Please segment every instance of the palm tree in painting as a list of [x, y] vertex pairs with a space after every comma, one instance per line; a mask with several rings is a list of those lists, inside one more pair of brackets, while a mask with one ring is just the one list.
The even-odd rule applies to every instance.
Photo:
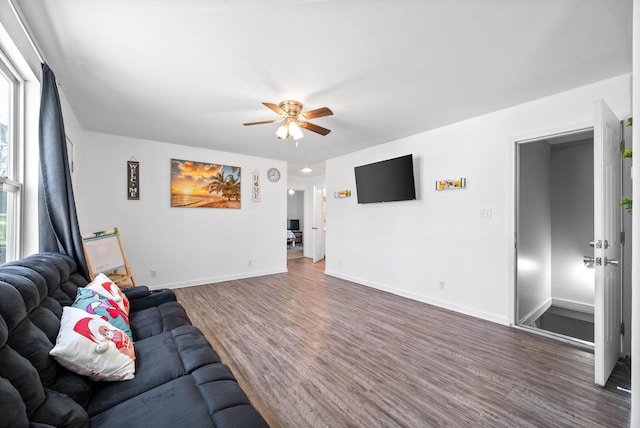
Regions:
[[240, 182], [232, 175], [228, 175], [226, 183], [226, 195], [229, 201], [233, 196], [237, 202], [239, 200], [240, 192]]
[[224, 195], [224, 191], [226, 186], [226, 177], [221, 169], [216, 175], [212, 177], [210, 182], [208, 185], [209, 193], [218, 192], [216, 193]]
[[221, 169], [216, 175], [212, 177], [210, 182], [208, 185], [209, 193], [215, 192], [225, 197], [230, 201], [233, 196], [237, 202], [240, 196], [240, 181], [231, 174], [227, 174], [226, 177]]

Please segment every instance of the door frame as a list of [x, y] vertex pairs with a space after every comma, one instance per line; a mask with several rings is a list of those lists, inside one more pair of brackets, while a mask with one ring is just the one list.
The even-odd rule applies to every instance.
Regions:
[[595, 129], [593, 121], [592, 122], [570, 125], [560, 128], [539, 131], [524, 135], [509, 138], [512, 163], [511, 183], [513, 186], [511, 194], [511, 206], [513, 210], [513, 214], [510, 229], [511, 236], [513, 237], [513, 245], [510, 260], [510, 270], [512, 273], [512, 287], [509, 287], [510, 311], [509, 318], [511, 326], [533, 332], [539, 334], [552, 337], [585, 346], [588, 348], [593, 349], [587, 342], [551, 333], [546, 334], [539, 330], [519, 325], [518, 302], [518, 273], [517, 268], [518, 246], [518, 235], [519, 213], [518, 208], [520, 188], [519, 190], [519, 167], [520, 163], [519, 150], [520, 145], [546, 139], [550, 139], [579, 133]]

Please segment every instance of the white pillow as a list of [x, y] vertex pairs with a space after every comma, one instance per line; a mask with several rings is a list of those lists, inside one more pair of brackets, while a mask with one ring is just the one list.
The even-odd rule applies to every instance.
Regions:
[[61, 327], [54, 348], [49, 352], [61, 365], [76, 373], [88, 376], [95, 380], [117, 381], [133, 379], [135, 371], [135, 356], [132, 342], [127, 334], [110, 324], [99, 316], [90, 314], [80, 309], [72, 307], [64, 307], [61, 319]]
[[129, 302], [126, 296], [114, 282], [103, 273], [99, 273], [94, 278], [94, 280], [84, 287], [92, 290], [113, 301], [128, 315], [129, 313]]

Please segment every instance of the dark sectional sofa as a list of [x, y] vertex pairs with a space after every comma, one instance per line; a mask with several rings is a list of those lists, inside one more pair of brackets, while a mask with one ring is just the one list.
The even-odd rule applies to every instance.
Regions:
[[65, 369], [48, 354], [56, 342], [63, 307], [73, 303], [78, 288], [88, 283], [76, 270], [76, 263], [67, 256], [51, 253], [41, 253], [0, 265], [0, 427], [84, 427], [88, 426], [101, 427], [267, 427], [267, 423], [250, 403], [228, 367], [221, 363], [218, 356], [201, 332], [191, 324], [189, 318], [170, 290], [151, 292], [145, 287], [137, 287], [125, 291], [131, 306], [129, 318], [134, 340], [136, 370], [134, 379], [120, 382], [94, 381]]

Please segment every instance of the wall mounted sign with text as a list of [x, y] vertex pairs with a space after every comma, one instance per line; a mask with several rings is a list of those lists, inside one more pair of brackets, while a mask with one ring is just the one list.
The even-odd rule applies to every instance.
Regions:
[[128, 200], [139, 200], [139, 162], [135, 161], [127, 161], [127, 170], [128, 192]]
[[259, 176], [259, 172], [256, 168], [253, 173], [252, 182], [252, 201], [255, 202], [261, 202], [260, 189]]

